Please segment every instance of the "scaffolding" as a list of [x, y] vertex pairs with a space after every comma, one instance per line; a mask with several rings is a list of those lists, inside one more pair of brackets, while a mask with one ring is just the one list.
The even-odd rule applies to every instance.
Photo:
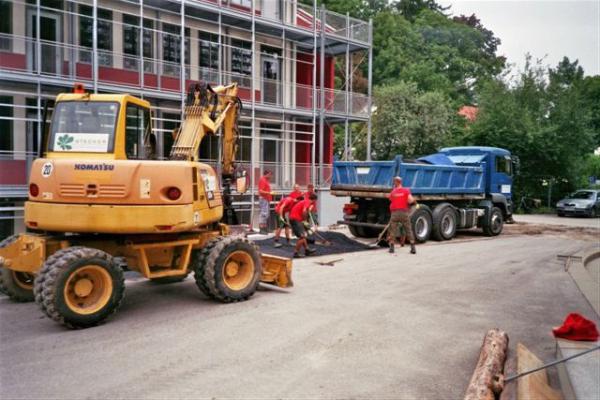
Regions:
[[[315, 0], [308, 6], [293, 0], [167, 0], [111, 1], [85, 0], [54, 2], [10, 1], [12, 15], [24, 16], [27, 22], [21, 31], [0, 32], [0, 52], [23, 55], [24, 62], [0, 63], [0, 109], [12, 109], [0, 114], [0, 121], [10, 121], [14, 137], [21, 129], [34, 132], [21, 149], [0, 150], [0, 160], [23, 160], [27, 171], [41, 144], [42, 103], [62, 91], [69, 90], [75, 81], [82, 82], [96, 93], [127, 92], [150, 101], [154, 109], [154, 128], [160, 157], [167, 157], [171, 141], [170, 132], [181, 120], [187, 81], [205, 80], [215, 84], [238, 82], [244, 107], [241, 117], [240, 165], [248, 171], [251, 181], [250, 202], [240, 198], [240, 205], [248, 203], [253, 214], [256, 179], [264, 169], [274, 169], [276, 189], [284, 192], [297, 183], [327, 187], [331, 177], [331, 154], [326, 154], [333, 145], [328, 129], [336, 124], [344, 127], [343, 159], [352, 157], [351, 124], [359, 123], [366, 127], [368, 156], [370, 152], [371, 120], [372, 21], [363, 21], [317, 7]], [[26, 198], [26, 185], [8, 185], [0, 181], [0, 197], [18, 203]], [[217, 166], [219, 135], [206, 141], [202, 148], [203, 161]], [[353, 79], [356, 70], [364, 70], [364, 62], [368, 73], [366, 88], [356, 91]], [[326, 76], [326, 62], [344, 69], [342, 76]], [[0, 212], [17, 211], [14, 207], [0, 205]], [[307, 72], [302, 83], [298, 77], [300, 70]], [[361, 54], [359, 64], [355, 63], [353, 54]], [[6, 98], [19, 99], [8, 104], [1, 100]], [[55, 28], [54, 39], [48, 25]], [[298, 154], [307, 153], [302, 160]]]

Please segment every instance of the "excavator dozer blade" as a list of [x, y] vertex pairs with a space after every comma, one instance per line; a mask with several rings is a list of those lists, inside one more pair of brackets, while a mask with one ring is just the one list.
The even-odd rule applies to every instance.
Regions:
[[291, 277], [292, 269], [292, 260], [288, 258], [265, 254], [261, 254], [262, 264], [262, 270], [261, 281], [266, 283], [275, 285], [284, 288], [288, 288], [293, 286], [292, 275]]

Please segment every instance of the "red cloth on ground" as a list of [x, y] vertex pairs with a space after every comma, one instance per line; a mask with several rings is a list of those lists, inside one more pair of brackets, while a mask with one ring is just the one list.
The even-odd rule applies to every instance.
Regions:
[[405, 187], [400, 187], [398, 188], [394, 188], [391, 192], [389, 196], [390, 202], [390, 211], [403, 210], [408, 210], [408, 198], [411, 193], [410, 189]]
[[272, 199], [270, 181], [269, 183], [268, 179], [264, 176], [260, 178], [258, 186], [259, 191], [259, 196], [270, 202]]
[[596, 341], [599, 337], [599, 333], [594, 322], [588, 320], [579, 314], [577, 313], [570, 313], [566, 318], [562, 326], [553, 328], [553, 333], [555, 337], [571, 340], [580, 341]]

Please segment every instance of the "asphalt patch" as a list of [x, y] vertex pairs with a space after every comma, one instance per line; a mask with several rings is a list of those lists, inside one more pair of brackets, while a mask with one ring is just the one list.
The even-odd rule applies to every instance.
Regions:
[[[336, 232], [328, 231], [318, 233], [322, 238], [314, 237], [316, 241], [314, 244], [310, 244], [310, 247], [316, 249], [316, 253], [311, 256], [319, 256], [337, 254], [361, 251], [372, 250], [373, 247], [352, 239], [342, 233]], [[284, 236], [279, 241], [283, 246], [279, 248], [274, 247], [275, 242], [273, 238], [253, 241], [259, 246], [262, 253], [270, 254], [283, 257], [293, 257], [296, 240], [292, 239], [289, 246]], [[323, 238], [330, 242], [327, 245], [323, 244]]]

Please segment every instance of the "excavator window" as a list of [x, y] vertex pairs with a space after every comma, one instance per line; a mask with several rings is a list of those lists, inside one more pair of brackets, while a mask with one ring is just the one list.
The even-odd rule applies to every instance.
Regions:
[[155, 142], [152, 138], [150, 119], [150, 111], [147, 109], [134, 104], [128, 104], [126, 110], [126, 119], [125, 150], [128, 159], [143, 159], [148, 157], [152, 158], [154, 151]]
[[86, 152], [105, 153], [113, 151], [114, 138], [119, 105], [115, 102], [89, 101], [65, 101], [57, 103], [52, 118], [49, 142], [49, 151], [62, 152]]

